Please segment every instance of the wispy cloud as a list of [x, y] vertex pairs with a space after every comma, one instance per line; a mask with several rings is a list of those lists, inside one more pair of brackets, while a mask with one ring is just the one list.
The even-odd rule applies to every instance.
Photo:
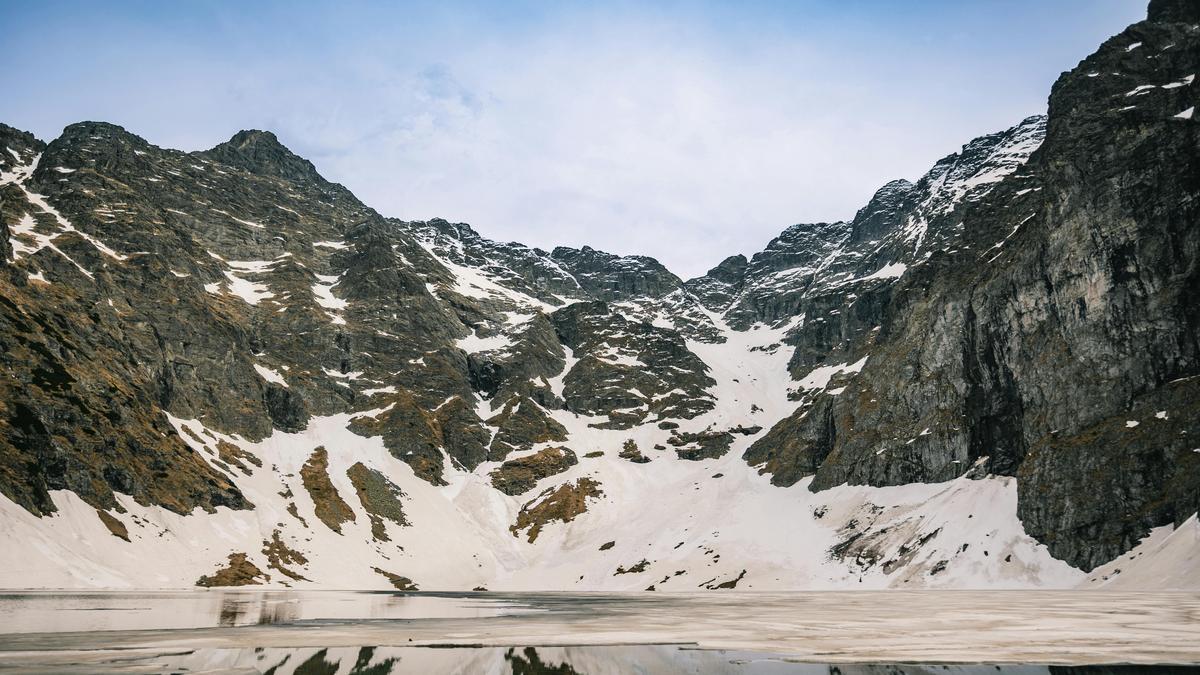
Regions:
[[493, 6], [267, 5], [243, 13], [229, 5], [190, 5], [176, 12], [124, 6], [101, 16], [88, 6], [53, 5], [21, 16], [23, 29], [0, 81], [5, 90], [25, 92], [7, 121], [51, 137], [63, 124], [83, 118], [108, 118], [160, 144], [189, 148], [208, 147], [244, 127], [267, 127], [382, 213], [412, 220], [438, 216], [471, 223], [487, 236], [544, 246], [588, 244], [614, 252], [654, 254], [683, 276], [701, 273], [729, 253], [751, 252], [791, 222], [848, 218], [886, 179], [915, 176], [968, 139], [1041, 111], [1052, 78], [1143, 11], [1139, 1], [1063, 1], [1050, 11], [1041, 3], [938, 3], [898, 8], [898, 3], [803, 2], [785, 5], [513, 5], [501, 10]]

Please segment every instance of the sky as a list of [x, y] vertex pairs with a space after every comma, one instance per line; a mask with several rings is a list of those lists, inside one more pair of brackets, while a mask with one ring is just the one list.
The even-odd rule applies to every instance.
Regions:
[[385, 215], [414, 221], [438, 217], [469, 223], [485, 237], [543, 247], [587, 245], [614, 253], [652, 255], [684, 278], [699, 275], [733, 253], [753, 254], [791, 223], [849, 219], [885, 181], [916, 177], [976, 136], [1010, 127], [1028, 115], [1043, 113], [1052, 82], [1125, 26], [1144, 17], [1145, 0], [815, 0], [719, 2], [315, 2], [152, 1], [148, 2], [0, 2], [4, 66], [0, 68], [0, 120], [50, 141], [68, 124], [86, 119], [113, 122], [159, 146], [195, 151], [217, 145], [241, 129], [264, 129]]

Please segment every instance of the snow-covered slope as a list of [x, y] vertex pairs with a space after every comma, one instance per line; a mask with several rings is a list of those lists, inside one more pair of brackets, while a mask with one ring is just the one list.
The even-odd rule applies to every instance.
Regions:
[[[1082, 573], [1053, 558], [1023, 532], [1017, 518], [1013, 478], [958, 479], [949, 483], [891, 488], [845, 487], [814, 494], [802, 484], [781, 490], [739, 458], [748, 438], [735, 440], [733, 451], [720, 458], [691, 463], [652, 449], [644, 465], [618, 457], [618, 449], [630, 438], [646, 449], [665, 441], [668, 433], [650, 425], [627, 431], [593, 429], [589, 419], [558, 411], [554, 417], [569, 428], [571, 446], [583, 460], [566, 472], [543, 480], [529, 493], [509, 497], [492, 488], [486, 475], [499, 464], [487, 461], [473, 472], [450, 472], [447, 486], [430, 486], [386, 450], [378, 438], [363, 438], [346, 430], [349, 415], [314, 418], [303, 433], [278, 432], [257, 444], [211, 431], [194, 421], [171, 419], [201, 456], [216, 462], [221, 441], [237, 447], [263, 463], [229, 475], [256, 508], [179, 515], [120, 496], [117, 517], [124, 524], [129, 541], [114, 536], [91, 507], [68, 490], [52, 493], [59, 512], [39, 519], [4, 499], [0, 521], [6, 541], [22, 543], [0, 551], [5, 584], [14, 587], [184, 587], [226, 565], [230, 552], [243, 553], [264, 575], [254, 580], [275, 585], [389, 589], [388, 573], [407, 577], [422, 589], [551, 589], [691, 591], [737, 585], [738, 589], [936, 587], [1067, 587], [1082, 581]], [[519, 511], [543, 489], [583, 479], [594, 479], [601, 494], [586, 498], [586, 510], [567, 522], [548, 521], [533, 543], [527, 530], [511, 532]], [[371, 513], [359, 499], [346, 470], [360, 463], [385, 475], [399, 487], [407, 526], [385, 521], [387, 542], [372, 536]], [[317, 447], [328, 448], [328, 477], [355, 516], [335, 532], [320, 521], [315, 500], [301, 477], [303, 466]], [[721, 381], [733, 400], [769, 402], [763, 394], [782, 394], [782, 387], [768, 357], [756, 363], [732, 361], [752, 384]], [[277, 555], [280, 550], [298, 553], [296, 559]], [[742, 416], [722, 423], [754, 421]]]
[[1136, 119], [1101, 104], [1153, 69], [1194, 72], [1200, 33], [1180, 22], [1150, 21], [1130, 28], [1057, 84], [1050, 114], [972, 141], [917, 180], [888, 182], [850, 221], [791, 226], [752, 257], [732, 256], [701, 278], [683, 281], [652, 258], [490, 241], [464, 224], [384, 219], [264, 132], [243, 132], [208, 152], [186, 153], [156, 147], [112, 124], [80, 123], [49, 144], [0, 125], [0, 470], [0, 576], [2, 587], [174, 587], [254, 584], [351, 588], [695, 590], [832, 588], [1195, 587], [1197, 481], [1200, 366], [1186, 328], [1195, 316], [1194, 165], [1182, 160], [1196, 126], [1149, 110], [1179, 110], [1186, 86], [1146, 90]]
[[[170, 423], [202, 459], [227, 476], [255, 508], [179, 514], [120, 495], [108, 518], [120, 522], [118, 537], [94, 508], [66, 489], [51, 493], [57, 512], [38, 518], [7, 499], [0, 500], [0, 528], [6, 540], [23, 543], [0, 551], [6, 587], [186, 587], [228, 565], [230, 555], [242, 554], [256, 572], [246, 580], [269, 585], [366, 588], [404, 588], [519, 590], [543, 589], [692, 591], [735, 587], [740, 589], [938, 587], [968, 588], [1071, 587], [1084, 581], [1084, 573], [1056, 560], [1026, 534], [1016, 516], [1015, 480], [1007, 477], [963, 477], [944, 483], [885, 488], [845, 486], [813, 494], [805, 481], [780, 489], [741, 458], [755, 434], [734, 434], [728, 452], [698, 461], [680, 459], [670, 441], [675, 434], [771, 427], [794, 408], [788, 393], [827, 389], [835, 377], [852, 377], [863, 363], [816, 368], [804, 377], [792, 378], [787, 367], [791, 350], [782, 342], [795, 322], [734, 331], [718, 314], [708, 313], [722, 340], [688, 341], [686, 347], [704, 362], [712, 382], [706, 391], [720, 405], [668, 429], [649, 422], [629, 428], [602, 428], [609, 418], [544, 407], [544, 415], [561, 424], [579, 463], [517, 495], [502, 494], [489, 480], [502, 461], [484, 461], [471, 470], [448, 463], [444, 486], [432, 485], [389, 451], [379, 437], [363, 437], [349, 430], [353, 419], [379, 416], [381, 409], [311, 418], [300, 432], [277, 431], [258, 442], [206, 428], [203, 422], [169, 417]], [[504, 286], [496, 275], [438, 258], [454, 275], [454, 292], [500, 303], [503, 316], [530, 316], [548, 308], [544, 300]], [[583, 510], [549, 515], [532, 542], [529, 527], [514, 531], [521, 511], [548, 499], [547, 492], [583, 479], [595, 482], [595, 494], [579, 497]], [[355, 464], [379, 472], [400, 492], [404, 524], [378, 518], [348, 474]], [[352, 515], [331, 529], [318, 512], [328, 497], [305, 484], [304, 470], [318, 448], [326, 448], [324, 474]], [[515, 339], [497, 336], [458, 340], [464, 350], [502, 350]], [[504, 458], [509, 462], [564, 443], [543, 440]], [[562, 378], [580, 360], [569, 353], [551, 390], [562, 396]], [[631, 441], [649, 461], [634, 463], [620, 454]], [[492, 407], [486, 399], [478, 404], [484, 418]], [[384, 537], [373, 531], [373, 520], [382, 521]], [[499, 328], [519, 334], [519, 321]], [[1179, 559], [1180, 544], [1173, 544], [1171, 558]]]

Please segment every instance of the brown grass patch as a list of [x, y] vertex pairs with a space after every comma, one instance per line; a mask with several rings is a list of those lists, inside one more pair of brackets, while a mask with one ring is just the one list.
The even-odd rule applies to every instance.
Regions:
[[406, 577], [389, 572], [378, 567], [371, 568], [377, 573], [385, 577], [397, 590], [406, 591], [419, 591], [418, 586], [410, 579]]
[[404, 514], [401, 499], [405, 494], [379, 472], [369, 468], [360, 462], [349, 468], [347, 474], [355, 488], [360, 502], [370, 518], [373, 538], [379, 541], [390, 541], [383, 520], [387, 519], [400, 526], [410, 525]]
[[113, 535], [128, 542], [130, 541], [128, 530], [126, 526], [122, 521], [103, 510], [97, 508], [97, 514], [100, 520]]
[[239, 552], [229, 554], [227, 566], [218, 570], [213, 574], [201, 576], [196, 582], [197, 586], [210, 587], [260, 585], [269, 580], [269, 576], [248, 560], [247, 554]]
[[524, 505], [519, 513], [515, 524], [509, 530], [517, 537], [521, 531], [528, 528], [528, 542], [533, 543], [547, 523], [554, 521], [569, 522], [587, 510], [587, 498], [598, 498], [603, 495], [598, 482], [588, 477], [578, 478], [575, 483], [564, 483], [556, 489], [548, 488], [537, 497]]
[[290, 548], [282, 541], [279, 530], [275, 530], [271, 540], [264, 540], [264, 546], [261, 552], [268, 558], [268, 569], [274, 569], [293, 580], [306, 581], [305, 577], [288, 569], [286, 565], [290, 564], [297, 565], [305, 565], [309, 561], [303, 554]]
[[328, 453], [324, 447], [318, 447], [300, 471], [303, 484], [314, 502], [316, 516], [332, 530], [340, 535], [342, 523], [355, 521], [355, 515], [353, 511], [340, 496], [329, 477], [328, 470]]

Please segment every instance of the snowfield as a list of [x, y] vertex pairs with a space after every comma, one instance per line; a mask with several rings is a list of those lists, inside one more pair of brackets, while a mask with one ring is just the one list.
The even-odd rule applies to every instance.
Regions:
[[[199, 421], [167, 417], [188, 444], [236, 483], [255, 509], [179, 515], [120, 495], [117, 517], [128, 526], [128, 543], [110, 532], [94, 509], [68, 490], [51, 493], [59, 512], [40, 519], [0, 496], [0, 535], [13, 544], [0, 551], [0, 586], [8, 588], [187, 588], [226, 565], [231, 553], [240, 553], [271, 577], [267, 586], [355, 589], [392, 589], [384, 572], [410, 579], [422, 590], [521, 590], [656, 591], [932, 588], [1195, 588], [1200, 586], [1200, 531], [1194, 518], [1177, 531], [1160, 527], [1132, 552], [1089, 575], [1056, 559], [1025, 533], [1018, 519], [1015, 478], [995, 477], [883, 488], [844, 486], [813, 494], [806, 479], [788, 488], [777, 487], [741, 458], [756, 436], [736, 435], [730, 451], [717, 459], [685, 462], [666, 445], [671, 432], [649, 423], [625, 431], [593, 427], [606, 420], [554, 409], [545, 412], [564, 426], [579, 463], [518, 496], [506, 496], [491, 486], [489, 474], [501, 464], [487, 461], [470, 473], [446, 460], [446, 485], [438, 487], [416, 477], [409, 466], [389, 453], [379, 437], [367, 438], [348, 431], [351, 421], [383, 410], [313, 418], [302, 433], [279, 432], [257, 443], [205, 428]], [[791, 351], [781, 342], [802, 316], [778, 326], [733, 331], [717, 313], [706, 314], [725, 340], [721, 343], [688, 341], [687, 347], [704, 361], [715, 384], [707, 391], [720, 405], [702, 416], [678, 420], [681, 433], [758, 426], [766, 430], [795, 409], [788, 392], [826, 389], [832, 377], [858, 374], [869, 359], [818, 367], [795, 381], [786, 368]], [[568, 522], [548, 521], [534, 543], [512, 528], [523, 505], [537, 503], [542, 492], [583, 478], [597, 482], [600, 496], [585, 498], [586, 510]], [[384, 521], [389, 541], [373, 538], [371, 520], [347, 472], [356, 462], [378, 471], [400, 488], [407, 527]], [[319, 446], [327, 449], [329, 480], [356, 517], [335, 533], [316, 516], [316, 505], [301, 479], [301, 469]], [[460, 294], [500, 295], [533, 313], [544, 303], [498, 285], [481, 272], [455, 266]], [[296, 580], [273, 568], [265, 546], [276, 537], [307, 561], [285, 565]], [[262, 462], [245, 464], [249, 475], [218, 461], [218, 443], [230, 444]], [[332, 317], [345, 306], [329, 292], [338, 278], [321, 276], [313, 291]], [[508, 335], [460, 339], [460, 347], [469, 352], [505, 348]], [[627, 440], [633, 440], [651, 461], [637, 464], [617, 456]], [[579, 361], [568, 350], [566, 368], [549, 386], [561, 395], [563, 375]], [[255, 365], [262, 379], [287, 385], [279, 371]], [[510, 311], [505, 330], [518, 330], [529, 315]], [[273, 263], [228, 263], [246, 274]], [[492, 414], [488, 400], [475, 402], [482, 418]], [[540, 443], [510, 459], [562, 443]], [[350, 383], [357, 375], [325, 371]], [[242, 296], [250, 303], [261, 290]]]
[[[732, 452], [718, 460], [687, 462], [663, 458], [636, 465], [615, 456], [624, 432], [593, 431], [587, 442], [574, 444], [579, 455], [601, 448], [607, 452], [543, 482], [555, 485], [588, 475], [599, 482], [604, 495], [570, 523], [550, 523], [533, 545], [508, 531], [527, 495], [509, 498], [487, 484], [488, 465], [452, 476], [449, 486], [437, 488], [413, 476], [410, 468], [389, 454], [378, 439], [364, 439], [345, 430], [348, 415], [317, 419], [303, 434], [277, 434], [259, 444], [239, 444], [263, 460], [264, 466], [236, 481], [256, 510], [197, 512], [185, 517], [121, 497], [131, 542], [113, 536], [89, 506], [67, 490], [52, 493], [59, 513], [39, 520], [6, 499], [0, 505], [0, 529], [6, 541], [22, 543], [0, 551], [1, 584], [10, 588], [184, 588], [223, 566], [230, 551], [244, 551], [261, 569], [270, 571], [262, 545], [278, 530], [288, 546], [305, 554], [309, 564], [292, 569], [311, 581], [295, 581], [276, 574], [272, 578], [299, 587], [390, 588], [374, 566], [411, 578], [425, 590], [637, 590], [692, 591], [745, 576], [736, 588], [749, 590], [920, 587], [987, 588], [1071, 587], [1084, 581], [1083, 573], [1055, 560], [1023, 532], [1016, 518], [1016, 485], [1009, 477], [887, 488], [843, 487], [817, 494], [807, 491], [807, 480], [789, 488], [774, 487]], [[368, 518], [345, 471], [357, 461], [382, 472], [402, 487], [409, 528], [387, 523], [392, 542], [373, 541]], [[358, 516], [338, 534], [322, 525], [299, 478], [300, 468], [317, 445], [328, 449], [331, 481]], [[888, 554], [935, 531], [939, 532], [906, 565], [889, 573], [829, 555], [854, 519], [871, 532], [887, 531], [877, 545]], [[288, 489], [307, 527], [286, 512]], [[640, 573], [614, 574], [618, 567], [631, 568], [644, 559], [650, 564]], [[206, 436], [198, 423], [173, 419], [174, 424]], [[943, 560], [944, 570], [930, 573]]]

